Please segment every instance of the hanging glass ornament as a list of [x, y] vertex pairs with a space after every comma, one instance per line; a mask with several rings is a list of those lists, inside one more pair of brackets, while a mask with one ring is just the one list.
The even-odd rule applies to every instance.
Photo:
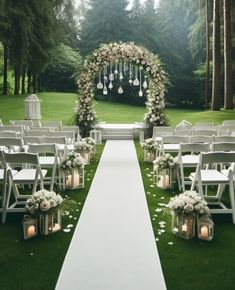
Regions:
[[104, 76], [104, 80], [103, 91], [103, 95], [107, 95], [108, 94], [108, 90], [106, 84], [105, 78]]
[[121, 86], [119, 86], [118, 91], [119, 94], [123, 94], [123, 90]]
[[110, 81], [109, 86], [110, 91], [113, 87], [112, 81]]
[[133, 80], [131, 79], [129, 79], [129, 84], [132, 85], [133, 84]]
[[129, 83], [131, 86], [133, 82], [132, 77], [132, 66], [130, 63], [129, 68]]
[[118, 74], [118, 70], [117, 63], [115, 63], [115, 67], [114, 74], [117, 75]]
[[143, 96], [142, 85], [142, 74], [141, 73], [142, 69], [141, 66], [139, 69], [140, 73], [140, 78], [139, 85], [140, 83], [139, 97], [142, 97]]
[[112, 81], [114, 80], [114, 75], [112, 71], [112, 63], [110, 63], [110, 69], [109, 80]]
[[134, 86], [138, 86], [139, 85], [138, 74], [138, 69], [136, 66], [135, 71], [135, 81], [134, 79], [133, 84]]
[[148, 85], [147, 82], [146, 78], [147, 80], [147, 76], [143, 76], [145, 77], [145, 79], [143, 83], [143, 88], [146, 89], [147, 89]]
[[122, 80], [123, 80], [124, 76], [123, 78], [122, 66], [122, 62], [120, 62], [119, 67], [119, 79]]
[[101, 81], [101, 73], [99, 70], [99, 77], [97, 85], [97, 89], [103, 89], [103, 85]]

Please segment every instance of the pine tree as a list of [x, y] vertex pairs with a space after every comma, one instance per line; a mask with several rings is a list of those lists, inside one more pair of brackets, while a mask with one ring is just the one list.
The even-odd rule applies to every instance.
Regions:
[[82, 54], [85, 55], [91, 52], [95, 49], [102, 43], [106, 43], [114, 41], [127, 41], [132, 39], [132, 38], [129, 32], [129, 26], [130, 22], [128, 16], [128, 12], [126, 9], [128, 2], [127, 0], [90, 0], [89, 5], [90, 3], [91, 8], [87, 12], [85, 16], [85, 20], [81, 24], [81, 39], [79, 47]]

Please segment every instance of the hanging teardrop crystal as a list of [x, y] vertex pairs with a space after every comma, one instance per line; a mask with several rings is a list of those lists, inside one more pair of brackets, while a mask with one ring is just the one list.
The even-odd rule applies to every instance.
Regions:
[[101, 73], [99, 70], [99, 77], [97, 85], [97, 89], [103, 89], [103, 85], [101, 81]]
[[110, 81], [109, 84], [109, 89], [111, 90], [113, 87], [112, 81]]
[[123, 90], [121, 86], [119, 86], [118, 91], [119, 94], [123, 94]]
[[133, 80], [131, 79], [129, 79], [129, 84], [132, 85], [133, 84]]
[[132, 75], [132, 66], [130, 63], [129, 68], [129, 84], [132, 85], [133, 84]]
[[141, 67], [139, 68], [140, 74], [140, 78], [139, 85], [140, 83], [139, 97], [142, 97], [143, 96], [142, 87], [142, 73], [141, 75], [142, 68]]
[[148, 86], [147, 82], [146, 78], [147, 80], [147, 76], [145, 76], [145, 79], [143, 83], [143, 88], [146, 89], [147, 89]]
[[104, 82], [103, 91], [103, 95], [107, 95], [108, 94], [108, 90], [106, 85], [105, 76], [104, 77]]
[[109, 80], [112, 81], [114, 80], [114, 75], [112, 71], [112, 63], [110, 63], [110, 69]]
[[138, 69], [136, 66], [135, 71], [135, 81], [134, 79], [133, 84], [134, 86], [138, 86], [139, 85], [138, 74]]
[[122, 62], [120, 62], [119, 67], [119, 79], [122, 80], [123, 80], [124, 76], [123, 78], [122, 66]]
[[117, 75], [118, 74], [118, 70], [117, 63], [115, 63], [115, 67], [114, 74]]

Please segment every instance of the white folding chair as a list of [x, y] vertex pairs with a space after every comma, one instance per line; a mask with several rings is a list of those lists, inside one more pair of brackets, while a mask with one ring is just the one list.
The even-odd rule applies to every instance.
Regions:
[[219, 135], [223, 136], [225, 136], [223, 135], [228, 136], [234, 133], [235, 131], [235, 125], [222, 125], [221, 127], [220, 125], [219, 131], [218, 129]]
[[175, 130], [174, 133], [174, 135], [181, 136], [191, 136], [192, 135], [192, 131], [190, 130]]
[[44, 129], [39, 128], [41, 129], [39, 130], [25, 130], [24, 132], [25, 136], [38, 136], [42, 137], [45, 136], [49, 136], [50, 134], [50, 132], [48, 130]]
[[10, 120], [10, 124], [13, 125], [20, 125], [26, 127], [24, 128], [28, 127], [28, 128], [32, 126], [33, 126], [33, 121], [31, 120]]
[[162, 138], [162, 136], [168, 135], [166, 136], [173, 135], [174, 131], [173, 127], [167, 126], [154, 126], [153, 129], [153, 133], [152, 137], [155, 141], [160, 142], [161, 142]]
[[14, 138], [21, 137], [21, 133], [20, 132], [10, 131], [0, 131], [0, 137], [9, 137]]
[[195, 171], [195, 169], [199, 163], [199, 155], [198, 153], [202, 152], [206, 152], [210, 151], [210, 144], [206, 143], [185, 143], [181, 144], [180, 145], [178, 157], [179, 169], [179, 177], [180, 183], [179, 187], [184, 193], [185, 189], [185, 185], [191, 185], [191, 181], [188, 176], [189, 175], [185, 176], [185, 169], [194, 168]]
[[171, 135], [173, 136], [162, 136], [162, 141], [161, 148], [160, 152], [163, 154], [167, 152], [179, 152], [180, 143], [188, 143], [189, 141], [189, 136]]
[[23, 126], [19, 125], [2, 125], [4, 126], [0, 126], [0, 131], [11, 131], [18, 132], [22, 134], [24, 130]]
[[0, 148], [1, 146], [3, 147], [7, 147], [10, 152], [18, 152], [23, 151], [23, 142], [22, 138], [18, 138], [4, 137], [0, 137]]
[[[200, 156], [200, 161], [197, 167], [196, 172], [190, 174], [190, 178], [192, 182], [191, 190], [198, 188], [199, 193], [203, 195], [207, 201], [210, 208], [210, 213], [221, 214], [232, 214], [233, 223], [235, 223], [235, 210], [234, 189], [233, 172], [231, 166], [227, 171], [227, 175], [220, 171], [221, 166], [215, 166], [218, 164], [231, 164], [235, 162], [235, 152], [210, 152], [208, 153], [202, 153]], [[226, 185], [230, 186], [229, 187], [229, 193], [231, 206], [227, 207], [222, 200], [223, 190]], [[217, 185], [218, 187], [216, 194], [208, 194], [207, 187], [212, 185]], [[206, 190], [202, 189], [206, 186]]]
[[43, 137], [39, 136], [25, 136], [23, 137], [24, 145], [33, 144], [41, 144], [43, 140]]
[[[46, 170], [42, 170], [39, 161], [38, 154], [26, 153], [8, 153], [4, 152], [4, 158], [7, 165], [11, 169], [7, 171], [7, 180], [8, 186], [6, 196], [3, 207], [2, 220], [3, 224], [5, 222], [6, 216], [8, 212], [25, 212], [25, 203], [28, 198], [36, 191], [38, 185], [40, 185], [40, 189], [44, 188], [43, 184], [43, 180], [47, 172]], [[26, 184], [34, 185], [33, 186], [30, 194], [20, 194], [18, 186], [20, 185], [24, 185]], [[21, 169], [14, 174], [13, 168], [20, 167]], [[11, 196], [11, 192], [15, 193], [14, 194], [14, 200], [12, 203]]]
[[46, 168], [47, 169], [52, 169], [51, 177], [45, 176], [44, 180], [44, 184], [50, 184], [50, 191], [52, 191], [54, 187], [55, 181], [56, 178], [57, 180], [58, 185], [60, 180], [60, 175], [59, 164], [60, 164], [57, 147], [56, 144], [29, 144], [28, 147], [28, 152], [33, 153], [38, 153], [39, 157], [39, 163], [42, 169]]
[[224, 120], [222, 124], [222, 126], [232, 126], [230, 125], [235, 126], [235, 120]]
[[50, 132], [50, 136], [53, 137], [66, 137], [68, 145], [69, 144], [74, 144], [75, 138], [75, 136], [74, 131], [60, 131], [62, 130], [58, 131]]

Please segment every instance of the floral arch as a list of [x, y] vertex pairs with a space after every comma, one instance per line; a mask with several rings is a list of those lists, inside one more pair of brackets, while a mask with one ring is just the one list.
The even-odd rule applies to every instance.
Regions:
[[87, 134], [91, 128], [93, 128], [97, 120], [95, 109], [93, 104], [94, 90], [94, 80], [100, 70], [105, 66], [110, 66], [110, 64], [116, 64], [124, 61], [144, 71], [147, 77], [148, 81], [146, 108], [147, 112], [145, 114], [144, 119], [150, 128], [154, 126], [162, 126], [167, 124], [167, 118], [164, 112], [164, 106], [165, 84], [167, 80], [166, 74], [162, 68], [161, 62], [158, 56], [153, 54], [145, 48], [138, 46], [133, 43], [111, 43], [101, 45], [99, 49], [95, 50], [86, 60], [78, 81], [78, 86], [80, 98], [77, 110], [76, 120], [81, 129], [83, 134]]

